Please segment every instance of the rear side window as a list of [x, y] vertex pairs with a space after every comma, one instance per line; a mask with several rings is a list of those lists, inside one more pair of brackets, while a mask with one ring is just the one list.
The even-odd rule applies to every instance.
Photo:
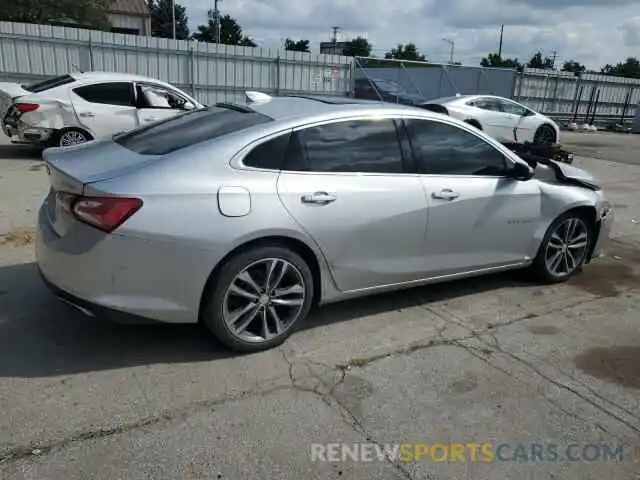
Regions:
[[133, 84], [129, 82], [112, 82], [100, 84], [89, 85], [73, 89], [74, 93], [86, 101], [91, 103], [112, 105], [121, 106], [135, 106], [133, 94]]
[[22, 87], [26, 90], [33, 93], [38, 93], [61, 86], [75, 82], [75, 78], [69, 75], [65, 75], [63, 76], [59, 76], [47, 79], [47, 80], [29, 85], [23, 85]]
[[403, 172], [403, 160], [397, 131], [394, 120], [389, 119], [367, 120], [345, 121], [304, 129], [293, 134], [284, 169], [291, 171], [384, 173], [391, 174]]
[[116, 142], [126, 148], [140, 154], [147, 155], [164, 155], [168, 153], [248, 128], [273, 121], [270, 117], [249, 110], [243, 111], [238, 109], [213, 107], [204, 109], [195, 110], [121, 134], [114, 136]]
[[278, 170], [282, 168], [282, 161], [286, 153], [290, 138], [290, 133], [286, 133], [259, 144], [248, 153], [243, 160], [243, 165], [250, 167], [274, 170]]

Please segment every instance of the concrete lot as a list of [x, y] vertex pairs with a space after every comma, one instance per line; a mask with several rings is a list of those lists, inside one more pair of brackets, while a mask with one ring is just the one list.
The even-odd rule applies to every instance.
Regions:
[[[51, 479], [368, 479], [602, 479], [640, 478], [640, 316], [640, 193], [639, 137], [565, 133], [565, 142], [587, 150], [597, 144], [600, 157], [614, 158], [618, 162], [581, 158], [575, 161], [601, 177], [616, 209], [615, 239], [608, 257], [590, 266], [570, 283], [553, 287], [532, 285], [516, 273], [418, 289], [331, 306], [315, 312], [311, 320], [280, 349], [249, 356], [231, 356], [219, 350], [200, 327], [122, 327], [87, 319], [54, 299], [41, 285], [32, 262], [33, 217], [48, 184], [36, 152], [0, 145], [0, 478]], [[312, 462], [311, 443], [470, 443], [508, 444], [496, 462], [440, 462], [425, 457], [419, 461]], [[531, 444], [557, 444], [561, 460], [531, 458]], [[598, 448], [588, 446], [586, 460], [579, 455], [586, 444], [597, 444], [602, 452], [625, 445], [622, 460], [594, 459]], [[577, 443], [572, 462], [566, 459], [565, 449]], [[524, 446], [530, 455], [516, 455], [518, 444]]]

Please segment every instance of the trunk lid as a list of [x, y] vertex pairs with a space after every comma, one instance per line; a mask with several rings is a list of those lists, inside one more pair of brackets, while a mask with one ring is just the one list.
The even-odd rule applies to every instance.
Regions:
[[93, 183], [120, 177], [141, 168], [144, 164], [155, 161], [160, 157], [139, 155], [109, 140], [101, 140], [75, 146], [62, 148], [49, 148], [43, 152], [43, 159], [46, 165], [51, 187], [47, 202], [47, 211], [49, 220], [54, 231], [60, 236], [64, 236], [76, 221], [71, 211], [72, 202], [74, 198], [85, 193], [87, 185]]

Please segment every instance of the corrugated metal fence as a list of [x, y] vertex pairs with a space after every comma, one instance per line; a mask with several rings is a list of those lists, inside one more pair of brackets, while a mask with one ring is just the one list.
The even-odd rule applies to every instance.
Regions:
[[21, 82], [35, 81], [48, 76], [64, 74], [74, 71], [110, 71], [143, 75], [166, 81], [193, 94], [203, 104], [212, 104], [218, 101], [239, 101], [246, 90], [258, 90], [273, 94], [298, 93], [345, 95], [351, 90], [352, 63], [350, 58], [330, 55], [315, 55], [298, 52], [282, 52], [268, 49], [232, 46], [127, 35], [63, 27], [0, 22], [0, 81]]
[[636, 79], [597, 74], [583, 74], [579, 76], [566, 72], [532, 69], [527, 69], [518, 77], [514, 98], [536, 110], [562, 120], [588, 124], [591, 118], [603, 121], [629, 121], [635, 114], [636, 106], [640, 101], [640, 79]]
[[393, 82], [409, 93], [419, 95], [428, 100], [458, 94], [480, 94], [495, 95], [511, 98], [564, 122], [589, 123], [593, 120], [597, 123], [629, 121], [634, 116], [637, 103], [640, 102], [640, 79], [623, 78], [598, 74], [585, 74], [577, 76], [569, 72], [529, 69], [519, 72], [512, 69], [488, 68], [473, 66], [410, 62], [394, 60], [358, 58], [354, 72], [354, 78], [365, 77]]

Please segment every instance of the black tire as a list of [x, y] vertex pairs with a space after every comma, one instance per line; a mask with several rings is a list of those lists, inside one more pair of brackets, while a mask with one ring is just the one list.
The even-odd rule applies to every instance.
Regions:
[[93, 140], [93, 136], [86, 131], [80, 128], [68, 128], [62, 129], [58, 131], [51, 137], [50, 144], [53, 147], [65, 147], [70, 146], [73, 144], [66, 145], [62, 145], [65, 136], [74, 135], [83, 137], [84, 141], [75, 144], [85, 143]]
[[538, 144], [546, 145], [550, 145], [556, 143], [557, 139], [557, 135], [555, 129], [549, 125], [544, 124], [537, 129], [535, 134], [533, 143]]
[[479, 122], [475, 120], [471, 119], [469, 120], [465, 120], [465, 124], [466, 123], [482, 131], [482, 128]]
[[[226, 261], [210, 284], [209, 290], [205, 292], [205, 305], [202, 318], [204, 324], [224, 346], [236, 352], [251, 353], [270, 349], [283, 343], [306, 318], [312, 305], [314, 291], [313, 276], [309, 267], [300, 255], [288, 248], [275, 245], [267, 245], [255, 247], [240, 253]], [[294, 320], [287, 324], [286, 328], [274, 337], [264, 340], [265, 335], [259, 340], [252, 341], [240, 337], [232, 331], [225, 319], [225, 301], [228, 291], [236, 279], [244, 270], [269, 259], [276, 259], [283, 260], [294, 267], [293, 274], [303, 281], [303, 300]], [[262, 313], [258, 313], [255, 322], [262, 322]], [[267, 310], [270, 306], [263, 306], [262, 309]]]
[[[550, 284], [564, 282], [581, 271], [591, 247], [593, 228], [592, 223], [583, 215], [579, 212], [567, 212], [559, 217], [550, 225], [542, 241], [535, 259], [531, 267], [532, 274], [540, 282]], [[571, 222], [578, 222], [575, 232], [576, 237], [581, 230], [586, 237], [584, 241], [584, 246], [579, 249], [573, 248], [564, 248], [570, 253], [569, 257], [565, 252], [560, 258], [561, 266], [566, 266], [566, 272], [554, 272], [553, 265], [555, 256], [560, 250], [555, 247], [554, 234], [559, 234], [563, 242], [564, 226], [570, 229]], [[568, 259], [566, 264], [563, 264], [565, 258]]]

